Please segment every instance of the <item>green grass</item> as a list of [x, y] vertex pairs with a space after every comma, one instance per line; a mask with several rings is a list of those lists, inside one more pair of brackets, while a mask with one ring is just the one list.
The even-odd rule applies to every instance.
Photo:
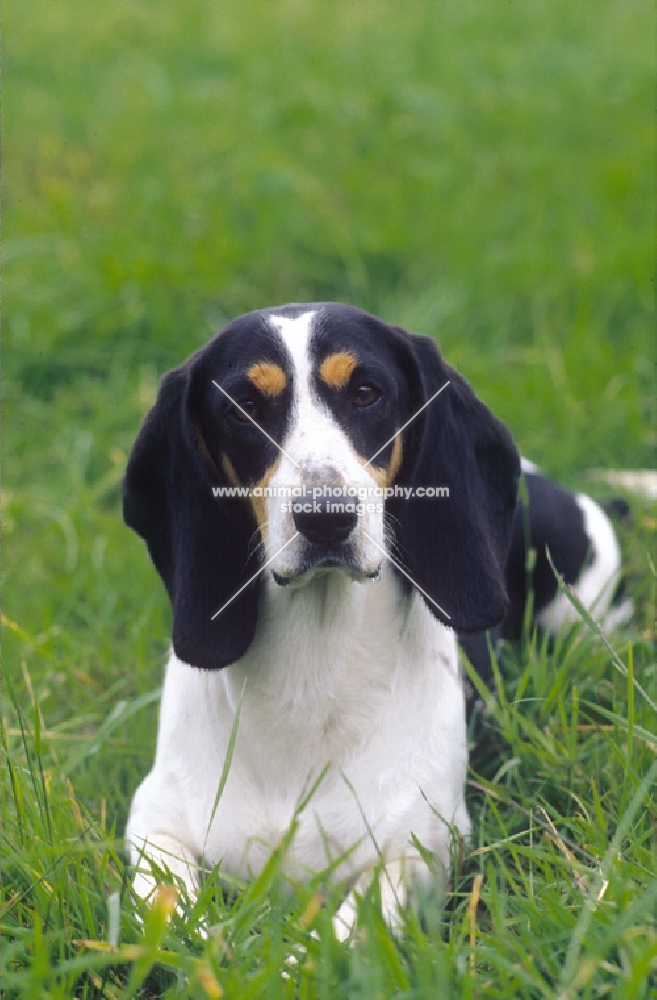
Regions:
[[[351, 949], [334, 941], [329, 920], [339, 898], [322, 877], [285, 893], [278, 856], [257, 882], [226, 893], [212, 873], [196, 906], [165, 922], [166, 900], [140, 924], [120, 843], [130, 798], [153, 757], [161, 665], [170, 627], [169, 605], [141, 544], [120, 522], [120, 482], [130, 445], [163, 371], [180, 362], [230, 316], [269, 303], [330, 298], [349, 301], [437, 339], [444, 352], [513, 431], [523, 452], [571, 486], [599, 491], [588, 469], [651, 466], [656, 442], [653, 412], [653, 13], [645, 0], [493, 2], [266, 0], [221, 3], [165, 0], [14, 0], [5, 4], [4, 638], [2, 991], [8, 997], [258, 997], [648, 998], [657, 974], [657, 853], [654, 791], [655, 719], [653, 511], [637, 500], [622, 539], [636, 616], [614, 642], [621, 666], [585, 623], [561, 637], [553, 650], [534, 640], [507, 652], [505, 675], [472, 756], [473, 845], [451, 887], [445, 908], [409, 918], [397, 939], [380, 922], [374, 892], [362, 901], [359, 938]], [[280, 977], [284, 956], [303, 943], [308, 957], [287, 979]], [[118, 952], [103, 951], [115, 913], [120, 893]], [[198, 932], [202, 920], [217, 928], [206, 942]]]

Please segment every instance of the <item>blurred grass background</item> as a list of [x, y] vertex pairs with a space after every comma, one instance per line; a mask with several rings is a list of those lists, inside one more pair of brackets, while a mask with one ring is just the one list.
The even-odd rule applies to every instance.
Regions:
[[[436, 339], [444, 353], [513, 431], [524, 454], [570, 485], [588, 489], [587, 469], [651, 466], [654, 454], [654, 15], [646, 0], [496, 2], [400, 0], [247, 0], [218, 4], [200, 0], [6, 0], [4, 12], [4, 520], [5, 662], [17, 700], [41, 734], [37, 757], [67, 802], [68, 776], [94, 830], [121, 832], [130, 795], [151, 761], [157, 715], [153, 698], [169, 628], [167, 600], [141, 545], [120, 523], [120, 482], [129, 448], [164, 371], [182, 361], [229, 318], [245, 310], [290, 301], [341, 299]], [[645, 642], [654, 592], [644, 541], [653, 516], [640, 509], [626, 547], [640, 616], [627, 641]], [[18, 850], [12, 861], [27, 895], [41, 861]], [[17, 709], [8, 708], [7, 739], [25, 765]], [[592, 692], [609, 667], [600, 656], [580, 663]]]
[[648, 461], [652, 352], [654, 216], [652, 90], [653, 49], [645, 0], [606, 1], [595, 6], [545, 0], [528, 3], [324, 2], [231, 3], [67, 0], [7, 6], [6, 177], [7, 363], [20, 388], [39, 399], [116, 382], [116, 375], [148, 364], [158, 373], [178, 363], [228, 317], [262, 305], [321, 299], [348, 300], [419, 332], [432, 334], [518, 435], [522, 448], [561, 476], [595, 464], [640, 465]]

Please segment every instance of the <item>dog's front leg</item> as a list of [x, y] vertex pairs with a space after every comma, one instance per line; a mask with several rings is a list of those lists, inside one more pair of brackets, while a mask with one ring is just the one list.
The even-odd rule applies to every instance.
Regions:
[[[401, 858], [388, 862], [380, 876], [381, 914], [390, 929], [394, 931], [398, 930], [402, 922], [402, 915], [408, 904], [409, 896], [409, 887], [426, 883], [431, 879], [432, 875], [425, 861], [419, 857], [412, 856]], [[337, 939], [343, 942], [350, 936], [356, 923], [357, 913], [356, 893], [363, 895], [372, 879], [372, 873], [366, 873], [360, 877], [339, 908], [333, 919], [334, 932]]]
[[131, 859], [135, 869], [133, 887], [136, 895], [147, 900], [163, 878], [181, 882], [190, 900], [194, 899], [198, 890], [198, 864], [193, 852], [174, 837], [166, 834], [151, 834], [144, 838], [133, 836], [130, 842]]

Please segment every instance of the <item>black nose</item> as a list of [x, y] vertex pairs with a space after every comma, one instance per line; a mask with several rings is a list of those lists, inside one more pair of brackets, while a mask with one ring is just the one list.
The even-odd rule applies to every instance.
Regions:
[[[356, 525], [358, 517], [355, 510], [349, 511], [344, 510], [346, 504], [343, 499], [339, 502], [323, 498], [317, 501], [304, 501], [297, 505], [300, 509], [293, 511], [293, 518], [296, 529], [311, 542], [328, 546], [337, 544], [346, 540]], [[354, 507], [353, 501], [349, 506]]]

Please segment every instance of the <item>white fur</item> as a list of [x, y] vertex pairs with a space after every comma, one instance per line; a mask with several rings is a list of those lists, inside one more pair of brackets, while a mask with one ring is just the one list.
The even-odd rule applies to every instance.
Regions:
[[[279, 588], [268, 578], [254, 643], [240, 663], [216, 672], [202, 672], [171, 655], [166, 670], [155, 765], [135, 795], [126, 833], [135, 864], [143, 853], [181, 878], [191, 893], [196, 885], [195, 862], [220, 863], [224, 872], [240, 876], [258, 872], [291, 825], [300, 802], [328, 764], [330, 768], [301, 814], [286, 866], [293, 877], [321, 869], [353, 847], [336, 875], [353, 881], [385, 858], [394, 887], [383, 894], [386, 919], [395, 923], [397, 899], [404, 900], [403, 869], [424, 880], [431, 876], [411, 842], [412, 834], [446, 866], [449, 860], [452, 825], [466, 837], [470, 828], [463, 795], [467, 760], [462, 684], [458, 668], [454, 633], [435, 620], [418, 594], [403, 596], [388, 565], [378, 581], [358, 583], [338, 572], [315, 578], [301, 589]], [[213, 820], [212, 812], [238, 707], [240, 716], [230, 772]], [[150, 864], [142, 860], [134, 887], [144, 897], [153, 889]], [[336, 932], [344, 936], [353, 923], [353, 900], [347, 899], [336, 922]]]
[[[384, 916], [393, 924], [408, 881], [433, 877], [411, 841], [412, 835], [447, 866], [453, 828], [467, 837], [470, 825], [463, 797], [467, 762], [463, 693], [454, 633], [434, 619], [418, 592], [403, 593], [389, 564], [367, 536], [384, 546], [383, 513], [364, 512], [351, 536], [353, 566], [307, 573], [287, 587], [278, 586], [272, 575], [293, 576], [303, 565], [306, 540], [295, 532], [292, 515], [280, 513], [280, 498], [269, 499], [264, 536], [266, 568], [254, 642], [240, 662], [216, 672], [203, 672], [170, 654], [163, 688], [157, 749], [153, 768], [135, 794], [126, 832], [134, 864], [140, 864], [134, 888], [146, 897], [155, 884], [151, 861], [182, 879], [190, 892], [195, 891], [198, 863], [220, 864], [223, 872], [242, 877], [258, 872], [294, 822], [300, 804], [327, 766], [328, 770], [300, 816], [286, 863], [291, 878], [323, 869], [349, 851], [335, 874], [353, 883], [365, 877], [384, 857], [387, 868], [382, 890]], [[293, 360], [295, 389], [291, 427], [271, 486], [330, 484], [376, 487], [374, 478], [331, 415], [311, 391], [308, 348], [313, 312], [297, 318], [272, 317]], [[348, 896], [335, 921], [336, 933], [345, 937], [354, 922], [355, 904]], [[239, 708], [233, 757], [225, 786], [213, 816], [213, 810]], [[378, 580], [363, 578], [380, 570]]]
[[657, 499], [657, 470], [602, 470], [598, 469], [591, 472], [591, 477], [605, 482], [613, 486], [619, 487], [631, 493], [651, 499]]

